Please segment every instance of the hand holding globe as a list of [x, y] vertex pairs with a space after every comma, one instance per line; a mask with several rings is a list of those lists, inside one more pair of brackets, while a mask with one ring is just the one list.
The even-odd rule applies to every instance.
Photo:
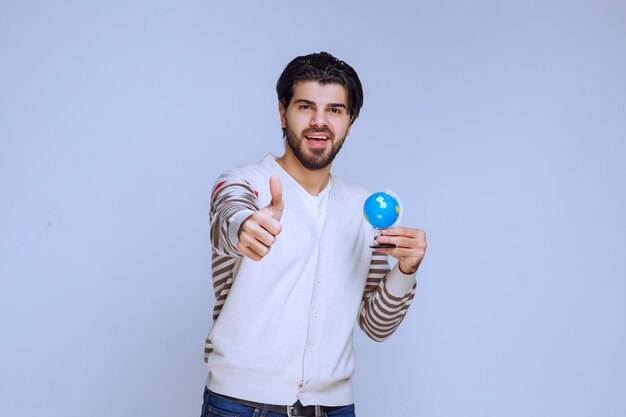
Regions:
[[[376, 229], [384, 229], [395, 225], [400, 222], [402, 212], [401, 203], [398, 196], [388, 190], [385, 192], [376, 192], [369, 196], [365, 201], [363, 211], [365, 219]], [[397, 246], [391, 244], [381, 244], [375, 241], [371, 248], [393, 248]]]

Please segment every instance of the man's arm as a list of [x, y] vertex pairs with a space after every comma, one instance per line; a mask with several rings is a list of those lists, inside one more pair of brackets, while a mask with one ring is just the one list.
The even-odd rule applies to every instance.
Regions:
[[215, 253], [221, 255], [241, 257], [245, 256], [256, 261], [261, 260], [269, 251], [281, 229], [280, 220], [284, 207], [282, 199], [282, 185], [279, 177], [273, 175], [269, 181], [270, 194], [272, 198], [270, 204], [262, 208], [258, 207], [257, 193], [247, 181], [236, 179], [220, 179], [214, 189], [211, 200], [210, 220], [211, 224], [211, 240]]
[[[376, 238], [379, 243], [395, 244], [395, 248], [380, 248], [373, 252], [364, 293], [359, 314], [359, 325], [368, 336], [374, 340], [379, 342], [388, 338], [395, 330], [403, 319], [414, 297], [416, 285], [415, 274], [425, 254], [426, 248], [426, 235], [422, 230], [402, 227], [384, 229], [381, 236]], [[394, 268], [390, 270], [387, 255], [394, 257], [399, 261]]]
[[370, 338], [378, 342], [386, 340], [396, 329], [404, 318], [415, 295], [416, 283], [413, 274], [406, 276], [395, 266], [393, 270], [390, 268], [386, 254], [379, 251], [373, 251], [365, 289], [362, 300], [359, 315], [359, 326]]
[[219, 255], [242, 257], [242, 253], [237, 247], [239, 230], [242, 224], [250, 215], [259, 210], [257, 193], [249, 183], [243, 179], [231, 177], [219, 177], [212, 192], [209, 215], [210, 221], [210, 238], [214, 252]]

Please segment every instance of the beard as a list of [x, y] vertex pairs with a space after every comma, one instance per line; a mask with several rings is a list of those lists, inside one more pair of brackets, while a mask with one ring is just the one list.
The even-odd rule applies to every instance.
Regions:
[[[319, 170], [324, 168], [331, 164], [342, 147], [346, 136], [335, 142], [334, 134], [328, 128], [316, 129], [307, 129], [299, 136], [292, 130], [287, 123], [285, 130], [285, 139], [286, 143], [290, 148], [296, 157], [304, 167], [310, 170]], [[328, 134], [331, 147], [317, 148], [310, 148], [306, 146], [306, 135], [310, 135], [316, 133], [324, 133]]]

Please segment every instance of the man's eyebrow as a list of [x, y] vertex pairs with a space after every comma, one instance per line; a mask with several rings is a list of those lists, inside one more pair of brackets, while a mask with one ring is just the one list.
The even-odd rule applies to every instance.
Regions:
[[[305, 99], [297, 99], [293, 101], [295, 102], [293, 103], [298, 103], [310, 105], [316, 105], [314, 101], [309, 100]], [[328, 107], [335, 108], [343, 108], [347, 110], [347, 106], [345, 104], [341, 103], [330, 103], [326, 106]]]

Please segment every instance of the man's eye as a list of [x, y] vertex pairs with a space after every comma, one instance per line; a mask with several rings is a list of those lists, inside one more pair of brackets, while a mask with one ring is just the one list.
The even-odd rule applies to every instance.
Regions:
[[331, 108], [331, 112], [337, 114], [341, 114], [342, 112], [341, 108]]
[[301, 107], [300, 108], [304, 110], [308, 110], [312, 108], [312, 106], [311, 105], [303, 104], [299, 106]]

